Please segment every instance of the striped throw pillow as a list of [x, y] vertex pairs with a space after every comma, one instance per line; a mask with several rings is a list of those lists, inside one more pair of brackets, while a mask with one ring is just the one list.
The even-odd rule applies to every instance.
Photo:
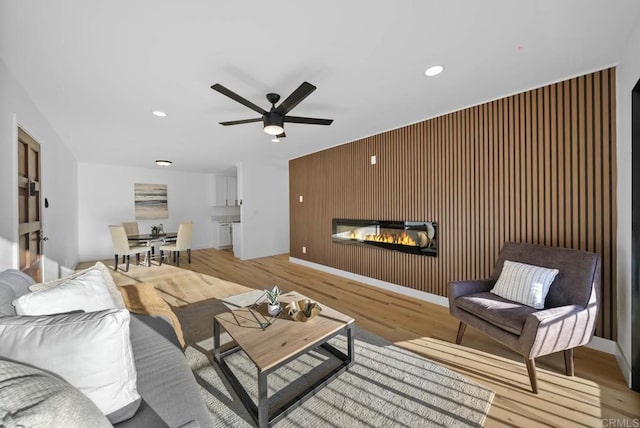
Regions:
[[546, 297], [550, 287], [553, 281], [559, 272], [559, 269], [550, 269], [538, 266], [509, 261], [505, 261], [502, 271], [495, 285], [491, 292], [506, 299], [518, 302], [537, 309], [543, 309]]

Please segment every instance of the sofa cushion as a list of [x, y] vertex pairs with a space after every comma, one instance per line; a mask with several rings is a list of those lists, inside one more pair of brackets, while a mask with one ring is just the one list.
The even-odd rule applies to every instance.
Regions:
[[113, 423], [132, 417], [139, 405], [140, 397], [136, 390], [136, 373], [129, 332], [130, 316], [126, 309], [112, 309], [99, 312], [67, 314], [44, 316], [14, 316], [0, 317], [0, 357], [34, 366], [58, 375], [89, 397]]
[[14, 362], [0, 359], [0, 427], [51, 427], [82, 428], [86, 427], [105, 428], [111, 427], [110, 423], [94, 403], [82, 393], [64, 380], [38, 369]]
[[506, 299], [518, 302], [537, 309], [543, 309], [545, 306], [545, 299], [553, 282], [559, 271], [558, 269], [551, 269], [539, 266], [511, 261], [506, 260], [504, 263], [502, 271], [494, 287], [491, 292], [496, 294]]
[[125, 428], [153, 426], [158, 416], [170, 427], [179, 427], [194, 421], [201, 427], [210, 427], [212, 423], [209, 413], [200, 394], [198, 385], [182, 351], [171, 324], [161, 317], [131, 314], [131, 339], [138, 377], [137, 388], [144, 402], [139, 412], [131, 419], [115, 425], [119, 428]]
[[536, 309], [516, 302], [505, 299], [490, 292], [484, 292], [458, 297], [455, 301], [458, 307], [504, 330], [517, 335], [521, 334], [526, 320], [529, 314], [537, 311]]
[[16, 298], [28, 293], [29, 289], [28, 287], [34, 283], [33, 279], [19, 270], [11, 269], [0, 272], [0, 316], [5, 315], [16, 315], [15, 308], [12, 303]]

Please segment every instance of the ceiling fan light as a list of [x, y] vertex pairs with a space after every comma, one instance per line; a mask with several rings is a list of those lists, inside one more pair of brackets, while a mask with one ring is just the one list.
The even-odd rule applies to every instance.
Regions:
[[272, 124], [270, 125], [266, 125], [264, 128], [264, 132], [270, 135], [277, 135], [282, 134], [284, 130], [282, 126], [278, 125], [274, 125]]
[[282, 134], [284, 130], [283, 127], [283, 115], [276, 113], [278, 112], [270, 111], [263, 116], [263, 125], [264, 132], [270, 135], [274, 136]]
[[160, 166], [165, 167], [170, 166], [172, 163], [172, 161], [166, 160], [156, 160], [155, 163]]

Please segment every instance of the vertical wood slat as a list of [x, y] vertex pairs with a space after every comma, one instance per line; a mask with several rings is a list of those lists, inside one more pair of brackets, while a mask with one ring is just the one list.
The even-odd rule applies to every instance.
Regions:
[[[457, 279], [483, 278], [489, 276], [502, 245], [507, 241], [529, 242], [598, 252], [602, 257], [602, 302], [596, 335], [615, 340], [616, 229], [615, 158], [615, 72], [612, 68], [476, 106], [322, 151], [290, 161], [290, 212], [291, 256], [443, 296], [448, 282]], [[331, 220], [338, 217], [389, 220], [417, 220], [436, 221], [439, 225], [439, 257], [431, 258], [371, 248], [334, 244], [331, 240]], [[377, 155], [377, 165], [370, 165], [370, 155]], [[304, 196], [304, 203], [298, 203], [299, 194]]]

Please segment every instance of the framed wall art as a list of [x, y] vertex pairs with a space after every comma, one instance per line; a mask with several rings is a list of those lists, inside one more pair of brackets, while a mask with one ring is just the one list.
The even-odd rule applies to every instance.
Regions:
[[158, 219], [168, 219], [168, 205], [167, 184], [154, 184], [134, 183], [135, 216], [137, 220]]

